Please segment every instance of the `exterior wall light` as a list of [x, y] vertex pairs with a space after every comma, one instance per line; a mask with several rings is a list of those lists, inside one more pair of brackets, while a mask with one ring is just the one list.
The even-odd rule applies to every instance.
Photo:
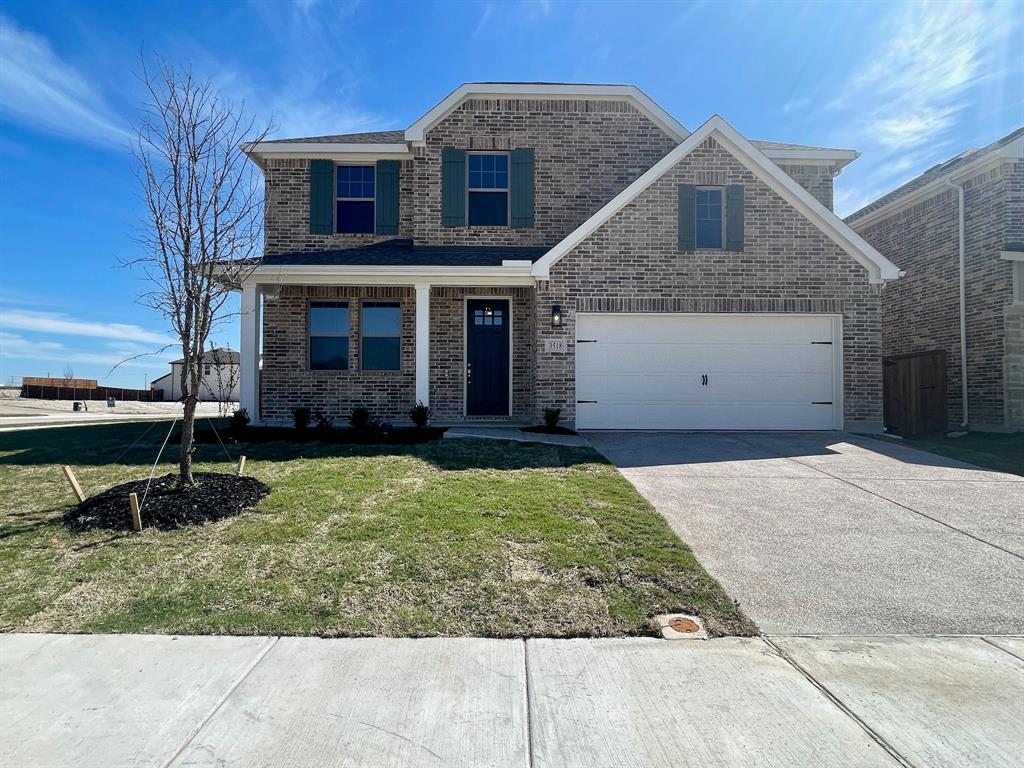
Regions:
[[560, 305], [553, 305], [552, 308], [551, 319], [551, 323], [553, 327], [560, 327], [562, 324], [562, 314]]
[[494, 313], [493, 307], [489, 306], [485, 306], [484, 311], [484, 316], [488, 317], [492, 317]]

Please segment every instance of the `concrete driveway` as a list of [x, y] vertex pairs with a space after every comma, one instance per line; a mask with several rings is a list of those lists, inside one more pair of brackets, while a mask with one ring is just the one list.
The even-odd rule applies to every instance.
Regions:
[[915, 449], [842, 433], [725, 433], [589, 432], [585, 434], [659, 510], [707, 568], [766, 634], [1024, 634], [1024, 478], [981, 469]]

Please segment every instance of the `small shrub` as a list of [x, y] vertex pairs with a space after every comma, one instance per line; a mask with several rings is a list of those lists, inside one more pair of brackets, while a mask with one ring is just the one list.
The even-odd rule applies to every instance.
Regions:
[[330, 430], [333, 426], [333, 419], [318, 409], [314, 415], [315, 427], [318, 431], [325, 432]]
[[545, 424], [547, 428], [553, 430], [557, 427], [560, 417], [561, 409], [559, 408], [549, 407], [544, 409], [543, 416]]
[[292, 410], [294, 426], [294, 428], [299, 431], [303, 431], [307, 429], [311, 420], [311, 409], [308, 407], [299, 407]]
[[234, 411], [231, 415], [229, 425], [231, 430], [236, 431], [242, 430], [249, 424], [251, 420], [245, 408], [241, 408]]
[[368, 426], [370, 422], [370, 415], [367, 409], [362, 407], [353, 408], [349, 418], [349, 422], [352, 428], [359, 431], [365, 430]]
[[421, 428], [425, 427], [429, 421], [430, 413], [430, 408], [422, 403], [420, 402], [413, 406], [409, 412], [410, 419], [412, 420], [416, 427]]

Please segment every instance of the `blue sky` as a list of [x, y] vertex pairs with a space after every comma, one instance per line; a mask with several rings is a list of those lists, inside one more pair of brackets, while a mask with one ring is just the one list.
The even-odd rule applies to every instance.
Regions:
[[[692, 130], [716, 112], [749, 137], [858, 149], [864, 154], [837, 179], [836, 212], [846, 214], [934, 164], [971, 146], [983, 145], [1024, 123], [1024, 14], [1019, 3], [582, 3], [541, 0], [460, 3], [286, 2], [205, 2], [69, 3], [8, 0], [0, 10], [0, 378], [61, 373], [69, 363], [77, 376], [137, 388], [164, 372], [173, 352], [134, 360], [110, 373], [114, 362], [161, 347], [169, 329], [164, 319], [135, 302], [144, 285], [140, 275], [117, 265], [139, 253], [133, 236], [141, 219], [138, 191], [126, 147], [143, 98], [137, 77], [142, 46], [213, 80], [224, 94], [275, 120], [279, 136], [404, 128], [464, 80], [528, 80], [634, 83]], [[217, 341], [238, 348], [238, 326], [228, 321], [217, 334]]]

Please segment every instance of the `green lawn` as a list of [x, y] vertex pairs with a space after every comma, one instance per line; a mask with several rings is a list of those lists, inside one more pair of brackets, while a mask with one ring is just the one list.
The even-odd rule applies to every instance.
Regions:
[[[128, 480], [146, 477], [168, 426], [158, 425], [117, 464], [111, 464], [149, 425], [139, 423], [0, 433], [0, 628], [9, 631], [359, 635], [600, 636], [652, 634], [652, 615], [681, 610], [701, 615], [715, 634], [750, 634], [755, 628], [657, 514], [614, 469], [592, 450], [483, 440], [446, 440], [409, 448], [280, 443], [245, 445], [246, 471], [274, 489], [255, 510], [222, 522], [169, 531], [71, 533], [61, 517], [74, 501], [58, 466], [72, 464], [87, 495]], [[200, 446], [196, 470], [231, 471], [233, 467], [220, 446]], [[158, 474], [173, 471], [176, 446], [169, 445]]]
[[[896, 442], [996, 471], [1024, 475], [1024, 433], [1006, 434], [972, 432], [957, 438], [946, 437], [944, 433], [903, 439]], [[891, 437], [882, 439], [892, 441]]]

